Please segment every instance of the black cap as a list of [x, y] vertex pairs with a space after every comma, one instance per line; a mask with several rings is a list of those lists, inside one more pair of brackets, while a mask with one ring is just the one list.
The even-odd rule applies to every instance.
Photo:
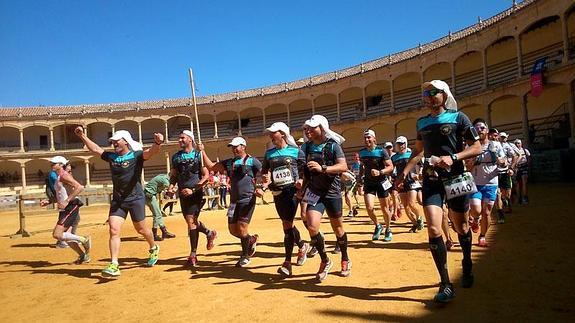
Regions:
[[488, 133], [491, 134], [499, 134], [499, 131], [495, 128], [490, 128]]

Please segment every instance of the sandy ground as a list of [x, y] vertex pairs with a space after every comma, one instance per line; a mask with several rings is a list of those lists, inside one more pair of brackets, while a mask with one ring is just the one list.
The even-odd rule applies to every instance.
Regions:
[[[261, 235], [257, 253], [247, 268], [234, 268], [240, 249], [239, 242], [228, 233], [224, 211], [202, 212], [202, 221], [219, 232], [215, 249], [206, 252], [205, 238], [201, 236], [198, 269], [190, 270], [183, 267], [189, 248], [184, 220], [179, 215], [166, 218], [167, 227], [178, 237], [161, 242], [161, 259], [155, 267], [146, 269], [147, 245], [135, 232], [129, 221], [124, 225], [121, 258], [122, 276], [116, 280], [103, 280], [99, 273], [109, 261], [106, 226], [93, 224], [105, 222], [107, 209], [100, 207], [85, 208], [82, 213], [84, 226], [78, 231], [93, 236], [92, 263], [74, 266], [75, 254], [69, 249], [55, 249], [49, 232], [44, 231], [27, 238], [8, 238], [19, 226], [15, 212], [0, 213], [0, 298], [4, 307], [0, 314], [0, 322], [59, 321], [206, 321], [248, 320], [253, 321], [408, 321], [572, 321], [575, 289], [570, 224], [574, 212], [566, 202], [575, 195], [575, 184], [539, 184], [532, 187], [529, 207], [516, 207], [505, 225], [494, 225], [488, 237], [490, 248], [484, 249], [474, 246], [476, 285], [471, 289], [457, 289], [457, 298], [446, 306], [437, 306], [431, 300], [437, 289], [438, 278], [427, 244], [426, 232], [408, 233], [409, 226], [405, 216], [393, 225], [393, 242], [371, 241], [372, 226], [362, 208], [359, 217], [344, 220], [350, 243], [350, 256], [353, 262], [353, 274], [346, 278], [339, 276], [339, 255], [330, 255], [335, 264], [329, 278], [320, 284], [315, 282], [314, 275], [319, 265], [319, 257], [311, 258], [301, 267], [294, 267], [294, 277], [281, 280], [276, 270], [283, 260], [283, 233], [273, 205], [258, 205], [250, 231]], [[35, 212], [27, 220], [30, 231], [49, 230], [55, 221], [55, 213]], [[457, 247], [449, 253], [448, 264], [452, 280], [459, 286], [461, 250]], [[335, 239], [328, 222], [324, 220], [322, 227], [331, 251]], [[302, 232], [304, 226], [298, 221], [297, 225]]]

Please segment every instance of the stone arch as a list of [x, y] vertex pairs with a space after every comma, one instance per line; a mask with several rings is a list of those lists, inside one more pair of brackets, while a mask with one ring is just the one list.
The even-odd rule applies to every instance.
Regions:
[[363, 117], [363, 89], [359, 87], [351, 87], [345, 89], [338, 94], [340, 101], [340, 117], [339, 121], [352, 121]]
[[312, 116], [312, 104], [311, 99], [299, 99], [292, 102], [288, 104], [289, 110], [289, 124], [290, 128], [296, 129], [300, 129], [303, 123]]
[[455, 86], [454, 91], [456, 95], [461, 95], [480, 91], [483, 85], [483, 68], [482, 55], [480, 51], [469, 51], [456, 58], [454, 62]]
[[365, 87], [366, 99], [367, 110], [366, 112], [367, 116], [371, 116], [385, 114], [391, 112], [391, 91], [390, 82], [387, 80], [379, 80], [374, 82], [370, 83]]
[[112, 125], [106, 122], [97, 121], [99, 122], [94, 122], [87, 125], [88, 134], [91, 140], [102, 147], [109, 146], [109, 142], [108, 141], [112, 134]]
[[0, 151], [16, 152], [20, 150], [20, 141], [19, 128], [12, 126], [7, 125], [0, 127]]
[[263, 110], [258, 107], [249, 107], [251, 108], [244, 109], [240, 111], [240, 115], [242, 126], [242, 135], [254, 135], [261, 134], [264, 128], [263, 117]]

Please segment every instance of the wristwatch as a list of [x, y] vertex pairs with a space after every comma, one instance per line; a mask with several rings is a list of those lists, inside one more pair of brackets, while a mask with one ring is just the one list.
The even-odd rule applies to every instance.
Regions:
[[451, 154], [451, 158], [453, 162], [457, 161], [458, 159], [456, 154]]
[[326, 173], [327, 171], [328, 166], [326, 165], [322, 165], [321, 168], [322, 169], [322, 173]]

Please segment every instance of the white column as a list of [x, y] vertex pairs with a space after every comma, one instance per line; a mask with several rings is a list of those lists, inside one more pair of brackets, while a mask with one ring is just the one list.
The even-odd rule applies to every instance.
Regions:
[[339, 92], [336, 96], [337, 110], [337, 119], [335, 120], [340, 121], [340, 117], [341, 113], [340, 108], [341, 110], [340, 103], [340, 99]]
[[112, 136], [115, 132], [115, 124], [112, 124], [111, 126]]
[[22, 191], [25, 191], [27, 187], [26, 180], [26, 170], [25, 163], [21, 163], [21, 173], [22, 187]]
[[214, 114], [214, 129], [215, 133], [213, 138], [216, 139], [218, 138], [218, 129], [217, 122], [217, 118]]
[[263, 109], [262, 112], [263, 119], [262, 123], [263, 122], [262, 126], [263, 128], [262, 127], [262, 132], [265, 132], [266, 126], [266, 116], [265, 109]]
[[451, 85], [450, 87], [452, 92], [455, 93], [456, 84], [455, 71], [455, 63], [453, 60], [451, 63], [450, 61], [451, 73]]
[[312, 115], [315, 115], [315, 101], [312, 97]]
[[241, 117], [239, 113], [237, 113], [238, 121], [238, 136], [242, 136], [242, 132]]
[[290, 127], [290, 105], [288, 105], [290, 104], [286, 105], [287, 117], [287, 123], [285, 123], [289, 126], [287, 127]]
[[[86, 136], [87, 138], [88, 136], [88, 127], [86, 125], [82, 125], [84, 132]], [[66, 147], [66, 149], [69, 149], [68, 144], [68, 139], [69, 138], [65, 137]], [[87, 149], [87, 148], [85, 144], [83, 146], [84, 151], [85, 150]], [[65, 131], [65, 136], [67, 133], [67, 131]]]
[[24, 145], [24, 138], [23, 129], [19, 129], [20, 143], [20, 152], [25, 152]]
[[55, 151], [54, 138], [54, 130], [51, 126], [49, 129], [50, 135], [50, 151]]
[[518, 66], [518, 77], [521, 77], [523, 73], [523, 69], [522, 52], [521, 37], [522, 36], [518, 35], [516, 41], [517, 60]]
[[487, 65], [487, 55], [486, 50], [483, 50], [482, 53], [482, 61], [483, 79], [483, 88], [487, 88], [488, 84]]
[[168, 152], [165, 152], [166, 168], [166, 172], [169, 174], [171, 170], [170, 161], [170, 156]]
[[528, 117], [527, 100], [527, 96], [525, 95], [521, 97], [522, 119], [522, 139], [523, 145], [527, 147], [530, 144], [529, 139], [529, 121]]
[[143, 143], [142, 137], [142, 133], [141, 122], [138, 122], [138, 134], [139, 142], [142, 143]]
[[366, 89], [364, 86], [362, 89], [362, 104], [363, 110], [362, 114], [364, 118], [367, 116], [367, 110], [366, 93]]
[[85, 165], [86, 182], [86, 186], [89, 187], [91, 185], [90, 180], [90, 168], [89, 159], [85, 159], [84, 161]]
[[390, 113], [394, 113], [395, 111], [395, 106], [394, 89], [393, 80], [391, 80], [390, 83]]
[[169, 143], [169, 138], [168, 121], [166, 120], [164, 120], [165, 130], [165, 142], [168, 143]]

